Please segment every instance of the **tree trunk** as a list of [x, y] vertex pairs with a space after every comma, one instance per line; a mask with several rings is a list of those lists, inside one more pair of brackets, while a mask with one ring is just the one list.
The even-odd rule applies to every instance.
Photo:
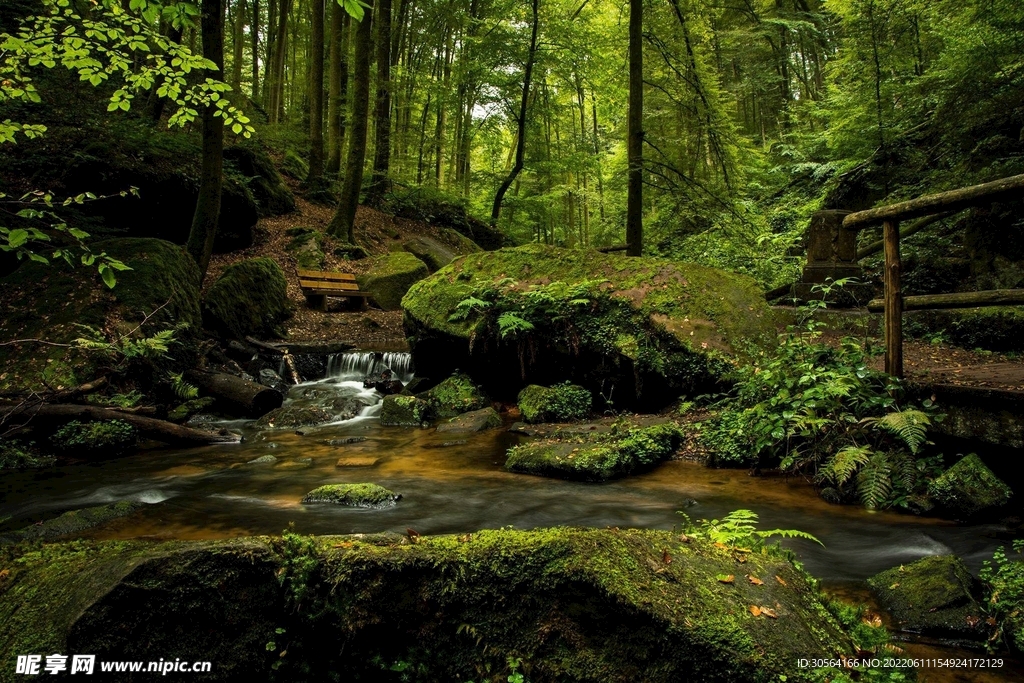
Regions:
[[247, 9], [245, 0], [238, 0], [234, 8], [233, 43], [233, 58], [231, 82], [232, 87], [237, 94], [241, 89], [241, 81], [242, 73], [244, 32], [246, 13]]
[[378, 18], [377, 31], [377, 85], [375, 117], [375, 152], [371, 184], [368, 191], [367, 204], [378, 205], [387, 191], [390, 161], [391, 99], [391, 0], [379, 0], [377, 14]]
[[642, 199], [643, 91], [642, 38], [643, 0], [630, 0], [629, 45], [629, 94], [627, 155], [628, 167], [627, 210], [626, 225], [626, 242], [629, 246], [627, 256], [640, 256], [642, 252], [643, 231], [642, 220]]
[[523, 168], [525, 157], [525, 145], [528, 101], [533, 68], [536, 56], [539, 21], [539, 13], [538, 0], [532, 0], [531, 8], [532, 16], [531, 38], [527, 60], [524, 73], [524, 82], [517, 124], [517, 141], [514, 165], [499, 188], [493, 201], [490, 222], [492, 226], [496, 226], [499, 218], [503, 199], [507, 191]]
[[203, 392], [217, 399], [237, 414], [253, 418], [259, 417], [282, 405], [283, 399], [281, 392], [227, 373], [192, 371], [187, 374], [186, 379], [200, 388]]
[[327, 174], [333, 179], [339, 175], [344, 142], [345, 110], [346, 106], [348, 71], [348, 35], [350, 23], [348, 14], [335, 0], [331, 0], [331, 35], [329, 65], [328, 134], [328, 152], [326, 168]]
[[288, 14], [292, 0], [279, 0], [279, 14], [277, 24], [277, 35], [274, 42], [274, 52], [268, 108], [268, 115], [271, 123], [278, 123], [281, 119], [281, 112], [283, 108], [284, 80], [287, 46]]
[[259, 40], [259, 0], [252, 0], [252, 15], [250, 27], [251, 37], [251, 51], [252, 55], [251, 76], [252, 80], [251, 87], [251, 100], [255, 103], [259, 101], [259, 60], [258, 56]]
[[[320, 182], [324, 172], [323, 105], [324, 22], [325, 5], [323, 0], [310, 0], [311, 16], [311, 32], [309, 90], [310, 106], [310, 145], [309, 170], [305, 185], [312, 187]], [[333, 5], [337, 5], [336, 0], [331, 0]]]
[[366, 151], [370, 87], [370, 59], [373, 46], [372, 35], [372, 6], [366, 10], [355, 34], [355, 46], [352, 117], [348, 154], [346, 164], [346, 170], [339, 203], [328, 229], [332, 236], [347, 239], [349, 243], [355, 244], [354, 223], [362, 181]]
[[[212, 253], [220, 211], [223, 177], [223, 118], [215, 116], [216, 107], [212, 105], [204, 108], [202, 114], [202, 167], [199, 194], [186, 249], [199, 266], [201, 277], [205, 277]], [[223, 37], [224, 7], [223, 0], [203, 0], [201, 14], [203, 56], [217, 66], [219, 71], [223, 72]], [[211, 76], [217, 77], [216, 71]]]

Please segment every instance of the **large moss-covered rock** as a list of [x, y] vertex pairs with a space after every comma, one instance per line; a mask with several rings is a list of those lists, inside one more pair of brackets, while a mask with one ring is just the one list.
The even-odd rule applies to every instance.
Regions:
[[702, 393], [716, 388], [732, 363], [744, 361], [775, 341], [775, 327], [764, 297], [750, 278], [706, 267], [654, 258], [632, 258], [535, 244], [465, 256], [413, 286], [403, 300], [404, 322], [416, 366], [440, 375], [462, 367], [500, 399], [530, 383], [547, 384], [570, 379], [617, 406], [659, 408], [681, 394]]
[[977, 637], [982, 633], [984, 609], [975, 601], [976, 583], [970, 572], [960, 559], [952, 555], [929, 557], [882, 572], [867, 580], [884, 607], [893, 617], [897, 628], [911, 632], [943, 637]]
[[260, 216], [274, 216], [292, 212], [295, 208], [295, 201], [293, 193], [283, 181], [268, 154], [255, 143], [228, 146], [224, 151], [224, 160], [242, 177], [256, 202]]
[[976, 454], [970, 454], [959, 461], [930, 484], [929, 492], [933, 500], [947, 510], [961, 517], [968, 517], [989, 508], [999, 507], [1008, 502], [1012, 495], [1010, 488], [991, 471]]
[[370, 263], [367, 271], [356, 277], [361, 290], [370, 293], [376, 303], [385, 310], [398, 310], [401, 306], [402, 298], [413, 284], [425, 278], [429, 273], [427, 266], [419, 259], [407, 252], [392, 252], [385, 255], [373, 258]]
[[431, 418], [448, 419], [470, 411], [475, 411], [490, 406], [490, 400], [482, 393], [477, 385], [466, 374], [456, 373], [431, 389], [422, 393], [418, 396], [431, 404]]
[[379, 415], [380, 423], [385, 426], [420, 426], [433, 419], [433, 411], [430, 403], [425, 400], [414, 396], [396, 395], [390, 395], [384, 397]]
[[369, 483], [358, 483], [356, 484], [330, 484], [319, 487], [307, 493], [301, 501], [305, 504], [327, 503], [352, 507], [377, 508], [392, 507], [403, 497], [377, 484]]
[[[94, 267], [69, 267], [59, 260], [49, 264], [27, 263], [0, 281], [0, 339], [38, 339], [64, 345], [87, 334], [79, 325], [118, 334], [128, 334], [149, 316], [139, 333], [150, 334], [180, 326], [173, 356], [184, 368], [195, 363], [194, 341], [202, 328], [199, 301], [199, 271], [194, 261], [182, 248], [163, 240], [127, 238], [101, 241], [91, 245], [95, 253], [105, 253], [124, 262], [131, 270], [118, 272], [116, 286], [111, 290], [104, 285]], [[0, 391], [42, 391], [50, 388], [65, 389], [94, 379], [99, 356], [62, 346], [26, 343], [0, 347]]]
[[287, 230], [286, 233], [290, 238], [286, 246], [286, 250], [293, 253], [298, 268], [310, 270], [323, 270], [325, 263], [325, 255], [323, 251], [324, 236], [322, 232], [308, 227], [296, 227]]
[[443, 433], [460, 434], [479, 432], [492, 428], [500, 427], [502, 423], [500, 415], [491, 406], [477, 410], [464, 413], [441, 423], [437, 427], [436, 431]]
[[261, 257], [240, 262], [228, 267], [208, 289], [203, 301], [203, 319], [207, 327], [224, 335], [240, 338], [247, 336], [265, 337], [280, 336], [280, 324], [290, 316], [291, 310], [287, 296], [287, 283], [283, 272], [278, 264], [271, 258]]
[[[384, 680], [399, 661], [420, 680], [443, 681], [507, 678], [511, 657], [530, 680], [605, 683], [698, 681], [732, 683], [811, 680], [813, 673], [796, 667], [798, 658], [853, 656], [852, 646], [804, 576], [780, 555], [753, 553], [739, 570], [733, 552], [696, 538], [687, 544], [668, 531], [555, 528], [530, 531], [490, 530], [459, 536], [409, 537], [396, 535], [158, 543], [81, 543], [45, 546], [10, 564], [10, 575], [0, 585], [0, 652], [88, 652], [102, 659], [151, 660], [156, 650], [164, 660], [213, 661], [215, 665], [204, 681], [265, 680], [273, 663], [282, 680]], [[743, 579], [721, 584], [717, 576], [741, 573], [766, 579], [761, 586]], [[777, 618], [752, 614], [750, 605], [770, 606]], [[12, 678], [13, 666], [0, 675]]]
[[517, 403], [523, 418], [527, 423], [560, 422], [585, 419], [590, 412], [592, 404], [592, 396], [585, 388], [569, 383], [564, 383], [550, 387], [545, 387], [538, 385], [529, 385], [518, 394]]
[[274, 409], [258, 419], [253, 426], [259, 429], [292, 429], [315, 426], [331, 422], [334, 418], [332, 413], [319, 406], [299, 405], [291, 405]]
[[447, 243], [443, 243], [433, 238], [421, 235], [412, 237], [402, 243], [402, 249], [412, 254], [424, 262], [433, 273], [450, 263], [458, 256], [481, 251], [480, 247], [474, 244], [471, 240], [452, 230], [447, 230], [443, 236], [446, 238]]
[[505, 467], [510, 471], [565, 479], [589, 481], [604, 481], [625, 476], [651, 466], [671, 456], [681, 445], [683, 434], [679, 427], [670, 422], [646, 427], [627, 428], [605, 433], [564, 433], [518, 445], [508, 451]]
[[17, 531], [0, 535], [0, 541], [10, 543], [28, 540], [49, 540], [78, 533], [116, 519], [128, 516], [146, 504], [137, 501], [123, 500], [115, 503], [69, 511], [38, 524], [33, 524]]

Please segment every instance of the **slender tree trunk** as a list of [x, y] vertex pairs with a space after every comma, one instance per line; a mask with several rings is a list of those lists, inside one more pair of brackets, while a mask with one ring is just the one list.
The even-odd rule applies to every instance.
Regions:
[[[207, 106], [202, 111], [202, 160], [201, 181], [198, 199], [186, 248], [198, 265], [202, 278], [206, 273], [212, 253], [220, 211], [223, 176], [223, 119], [214, 115], [217, 110], [215, 106]], [[214, 77], [223, 70], [224, 54], [223, 44], [224, 10], [223, 0], [202, 0], [201, 16], [203, 56], [217, 66], [218, 71], [209, 74]]]
[[538, 0], [531, 0], [532, 19], [531, 38], [527, 60], [524, 72], [524, 82], [517, 124], [517, 140], [514, 164], [508, 175], [499, 187], [494, 198], [490, 220], [491, 226], [496, 226], [499, 218], [503, 199], [507, 191], [523, 168], [525, 159], [525, 145], [528, 103], [533, 68], [536, 56], [539, 21], [539, 5]]
[[288, 15], [292, 0], [279, 0], [279, 14], [277, 24], [277, 36], [275, 40], [275, 51], [270, 100], [268, 108], [271, 123], [279, 123], [284, 105], [283, 99], [286, 57], [288, 45]]
[[603, 170], [601, 162], [601, 156], [598, 133], [598, 118], [596, 104], [596, 97], [592, 88], [591, 95], [592, 119], [592, 130], [595, 160], [597, 165], [596, 170], [598, 188], [599, 210], [601, 220], [605, 220], [605, 212], [603, 186]]
[[252, 81], [251, 86], [251, 99], [254, 103], [259, 101], [259, 59], [258, 55], [259, 41], [259, 21], [260, 15], [259, 4], [259, 0], [252, 0], [252, 14], [250, 26], [251, 50], [252, 57], [251, 74]]
[[446, 28], [445, 35], [441, 94], [438, 98], [437, 107], [437, 117], [435, 131], [434, 158], [434, 178], [436, 187], [440, 188], [442, 184], [442, 173], [444, 140], [446, 132], [447, 119], [448, 97], [451, 72], [451, 62], [453, 53], [452, 32], [450, 28]]
[[391, 48], [392, 44], [391, 25], [391, 15], [392, 9], [391, 0], [379, 0], [377, 11], [378, 18], [376, 47], [377, 51], [377, 82], [375, 118], [375, 152], [371, 185], [368, 191], [367, 204], [378, 205], [388, 190], [388, 176], [390, 167], [391, 97]]
[[333, 236], [347, 239], [351, 243], [355, 243], [354, 222], [362, 182], [366, 152], [370, 89], [370, 62], [373, 45], [372, 36], [372, 6], [366, 10], [355, 34], [355, 46], [352, 117], [346, 170], [339, 203], [335, 214], [328, 228], [328, 232]]
[[268, 21], [264, 51], [264, 64], [263, 87], [261, 102], [267, 109], [269, 120], [269, 109], [272, 85], [272, 77], [276, 56], [276, 19], [278, 15], [277, 0], [268, 0], [268, 11], [267, 15]]
[[350, 23], [348, 13], [334, 0], [330, 0], [331, 8], [331, 37], [329, 63], [328, 135], [327, 174], [333, 179], [340, 173], [342, 153], [344, 144], [344, 126], [348, 78], [348, 35]]
[[[159, 124], [162, 118], [167, 98], [158, 96], [155, 88], [151, 91], [148, 102], [149, 117], [153, 124]], [[182, 28], [176, 28], [172, 25], [167, 25], [166, 36], [171, 42], [180, 43], [182, 39]]]
[[[323, 94], [324, 90], [323, 75], [324, 51], [324, 19], [325, 7], [324, 0], [311, 0], [311, 30], [309, 91], [310, 105], [310, 145], [309, 172], [305, 183], [311, 187], [318, 184], [322, 178], [324, 169], [323, 110]], [[334, 5], [337, 1], [331, 0]]]
[[643, 124], [643, 89], [642, 38], [643, 0], [630, 0], [629, 43], [629, 92], [627, 153], [628, 171], [626, 232], [627, 256], [640, 256], [642, 252], [643, 231], [642, 220], [642, 190], [643, 170], [642, 166]]
[[232, 87], [237, 94], [241, 89], [241, 83], [243, 60], [243, 54], [244, 32], [246, 13], [246, 4], [245, 0], [237, 0], [234, 10], [232, 68], [231, 83]]

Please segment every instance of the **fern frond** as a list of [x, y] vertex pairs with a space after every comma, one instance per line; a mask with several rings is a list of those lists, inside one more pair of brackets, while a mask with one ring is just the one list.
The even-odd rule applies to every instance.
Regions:
[[764, 531], [757, 531], [756, 535], [762, 538], [768, 538], [774, 536], [785, 538], [799, 538], [813, 541], [824, 547], [823, 543], [813, 535], [809, 533], [797, 530], [777, 529]]
[[882, 505], [889, 497], [892, 491], [891, 472], [891, 466], [886, 453], [880, 451], [875, 453], [861, 469], [857, 477], [858, 493], [864, 506], [870, 509], [875, 509]]
[[864, 422], [871, 423], [892, 434], [902, 441], [915, 456], [926, 441], [926, 431], [931, 422], [927, 414], [919, 410], [909, 409], [904, 411], [892, 412], [880, 418], [866, 418]]
[[857, 471], [861, 467], [867, 463], [871, 456], [871, 448], [867, 446], [847, 446], [836, 453], [822, 469], [819, 476], [826, 480], [831, 482], [838, 488], [843, 486]]
[[889, 452], [888, 459], [891, 466], [890, 478], [895, 491], [911, 492], [914, 488], [918, 479], [918, 472], [915, 460], [912, 456], [904, 451]]

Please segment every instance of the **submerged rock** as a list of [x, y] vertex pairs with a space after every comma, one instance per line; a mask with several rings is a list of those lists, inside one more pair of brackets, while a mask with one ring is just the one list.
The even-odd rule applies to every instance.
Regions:
[[253, 426], [259, 429], [291, 429], [314, 426], [330, 422], [334, 419], [332, 414], [322, 408], [315, 406], [286, 406], [275, 409], [256, 420]]
[[628, 428], [618, 433], [564, 435], [516, 446], [508, 451], [505, 467], [510, 471], [558, 478], [588, 481], [603, 481], [626, 476], [670, 457], [680, 446], [684, 434], [676, 424], [666, 423], [646, 427]]
[[952, 555], [929, 557], [882, 572], [867, 580], [887, 611], [894, 617], [896, 628], [910, 632], [949, 638], [984, 638], [984, 610], [973, 597], [978, 593], [976, 582], [962, 560]]
[[427, 267], [423, 262], [408, 252], [393, 252], [372, 259], [368, 269], [364, 274], [357, 276], [357, 281], [361, 290], [369, 293], [377, 304], [384, 310], [399, 310], [403, 297], [412, 285], [429, 274]]
[[308, 493], [301, 502], [305, 504], [320, 503], [329, 503], [353, 507], [378, 508], [392, 507], [402, 498], [402, 494], [397, 494], [381, 486], [370, 483], [360, 483], [356, 484], [330, 484], [319, 487]]
[[275, 455], [267, 454], [256, 458], [247, 462], [246, 464], [274, 464], [278, 462], [278, 459]]
[[1010, 488], [991, 471], [976, 454], [970, 454], [960, 460], [929, 485], [929, 493], [933, 500], [947, 510], [961, 517], [968, 517], [989, 508], [999, 507], [1008, 502], [1012, 495]]
[[491, 407], [465, 413], [451, 419], [438, 425], [436, 431], [442, 433], [450, 433], [455, 434], [479, 432], [486, 429], [500, 427], [502, 423], [500, 415]]
[[327, 444], [333, 446], [339, 446], [355, 444], [367, 441], [367, 437], [359, 436], [347, 437], [335, 439], [331, 439], [327, 441]]
[[380, 458], [373, 456], [345, 456], [338, 459], [335, 466], [341, 468], [356, 467], [371, 467], [376, 465], [380, 462]]
[[14, 542], [36, 540], [49, 540], [78, 533], [116, 519], [128, 516], [146, 504], [129, 500], [122, 500], [115, 503], [69, 511], [55, 518], [0, 536], [0, 542]]
[[[282, 680], [381, 680], [380, 662], [409, 661], [421, 680], [479, 680], [482, 669], [506, 678], [510, 656], [529, 666], [530, 680], [587, 683], [677, 682], [740, 683], [808, 679], [797, 666], [798, 658], [854, 656], [852, 645], [805, 576], [780, 555], [753, 553], [740, 570], [732, 553], [697, 538], [686, 544], [667, 531], [556, 528], [530, 531], [486, 530], [464, 536], [408, 537], [392, 534], [164, 543], [124, 541], [53, 546], [11, 564], [11, 576], [0, 597], [0, 650], [7, 652], [88, 652], [99, 658], [148, 661], [156, 651], [167, 661], [215, 661], [206, 681], [265, 680], [272, 664]], [[782, 581], [719, 583], [717, 575], [741, 573]], [[778, 618], [751, 615], [749, 605], [770, 605]], [[294, 601], [301, 589], [301, 610]]]
[[381, 405], [380, 422], [382, 426], [419, 426], [430, 421], [432, 414], [431, 404], [424, 400], [413, 396], [392, 395], [384, 397]]
[[589, 391], [579, 386], [567, 382], [549, 388], [538, 385], [529, 385], [518, 394], [517, 403], [523, 418], [527, 423], [561, 422], [585, 419], [591, 411], [592, 397]]
[[776, 334], [772, 313], [753, 279], [702, 266], [654, 258], [630, 258], [536, 244], [468, 255], [412, 286], [403, 300], [404, 324], [416, 367], [442, 375], [461, 367], [497, 396], [530, 384], [569, 380], [613, 402], [616, 407], [658, 409], [682, 394], [694, 395], [718, 389], [732, 364], [745, 362], [774, 343]]
[[208, 328], [225, 335], [240, 338], [247, 336], [264, 337], [278, 336], [280, 324], [292, 314], [287, 295], [287, 283], [280, 267], [273, 259], [262, 257], [239, 262], [226, 268], [207, 291], [203, 301], [203, 321]]

